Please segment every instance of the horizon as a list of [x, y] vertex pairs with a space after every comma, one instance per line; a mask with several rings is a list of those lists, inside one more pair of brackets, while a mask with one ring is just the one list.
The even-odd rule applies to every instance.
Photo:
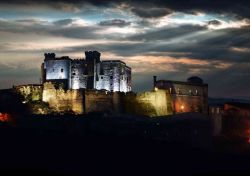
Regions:
[[197, 2], [193, 0], [188, 3], [182, 0], [161, 2], [157, 0], [143, 2], [139, 0], [133, 2], [125, 0], [103, 2], [98, 0], [92, 1], [72, 1], [60, 0], [52, 2], [45, 0], [39, 0], [35, 2], [28, 0], [22, 2], [14, 0], [9, 0], [8, 4], [0, 1], [0, 83], [0, 89], [10, 88], [14, 85], [39, 83], [40, 75], [40, 66], [44, 59], [43, 54], [47, 52], [54, 52], [58, 57], [66, 55], [72, 58], [85, 58], [84, 50], [96, 50], [100, 52], [102, 60], [122, 60], [132, 69], [132, 91], [139, 92], [151, 90], [153, 86], [153, 76], [156, 75], [158, 79], [185, 81], [189, 76], [200, 76], [209, 87], [209, 97], [217, 98], [250, 99], [250, 58], [250, 45], [249, 41], [250, 23], [249, 1], [242, 0], [229, 2], [223, 1], [213, 3], [208, 0]]

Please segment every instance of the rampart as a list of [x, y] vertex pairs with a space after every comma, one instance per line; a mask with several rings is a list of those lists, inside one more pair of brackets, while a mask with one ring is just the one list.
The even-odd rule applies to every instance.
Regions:
[[54, 85], [48, 82], [44, 84], [43, 96], [42, 101], [49, 103], [49, 106], [54, 109], [55, 112], [60, 113], [70, 112], [78, 114], [82, 114], [94, 112], [120, 113], [143, 115], [146, 115], [151, 117], [168, 115], [173, 113], [171, 103], [171, 99], [169, 94], [167, 90], [150, 91], [137, 94], [133, 93], [114, 92], [95, 90], [84, 90], [86, 89], [73, 90], [55, 89]]

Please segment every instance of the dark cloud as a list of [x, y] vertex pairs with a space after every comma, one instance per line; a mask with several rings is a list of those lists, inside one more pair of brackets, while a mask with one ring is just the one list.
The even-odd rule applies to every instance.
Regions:
[[172, 13], [172, 11], [168, 9], [164, 8], [152, 7], [154, 8], [147, 7], [149, 8], [141, 7], [134, 7], [130, 10], [138, 16], [144, 18], [156, 18], [160, 17], [165, 16]]
[[102, 26], [115, 26], [122, 27], [127, 26], [131, 24], [131, 22], [128, 22], [124, 20], [120, 19], [113, 19], [111, 20], [107, 20], [99, 22], [99, 25]]
[[61, 26], [63, 26], [71, 24], [73, 21], [72, 19], [62, 19], [64, 20], [60, 20], [53, 22], [53, 24]]
[[217, 20], [212, 20], [208, 22], [208, 25], [217, 25], [215, 26], [220, 25], [222, 24], [221, 21]]
[[[22, 1], [16, 0], [8, 0], [8, 4], [16, 5], [14, 4], [23, 5], [28, 5], [32, 4], [32, 7], [38, 6], [43, 4], [49, 5], [56, 8], [60, 7], [61, 10], [77, 11], [82, 5], [90, 4], [96, 6], [113, 6], [119, 5], [123, 3], [128, 4], [131, 8], [133, 10], [137, 12], [136, 14], [144, 16], [151, 16], [150, 13], [146, 14], [146, 9], [151, 9], [148, 7], [155, 8], [166, 8], [170, 9], [174, 11], [186, 12], [186, 13], [205, 12], [225, 14], [234, 14], [240, 17], [250, 18], [250, 10], [249, 12], [250, 4], [250, 0], [218, 0], [214, 1], [208, 0], [164, 0], [166, 1], [160, 0], [137, 0], [133, 1], [127, 0], [104, 0], [106, 1], [100, 0], [74, 0], [70, 1], [66, 0], [56, 0], [52, 1], [48, 0], [39, 0], [35, 1], [29, 0]], [[154, 12], [153, 14], [160, 16], [164, 13], [162, 12]], [[2, 2], [1, 0], [0, 4], [7, 4], [7, 2]], [[145, 8], [143, 12], [137, 9], [142, 9]]]
[[[35, 24], [36, 25], [26, 25], [26, 23], [18, 23], [11, 21], [6, 21], [0, 20], [0, 31], [5, 32], [9, 32], [23, 34], [35, 34], [51, 36], [60, 36], [69, 38], [90, 39], [95, 39], [99, 38], [100, 40], [103, 36], [101, 34], [99, 35], [95, 33], [97, 30], [101, 30], [101, 27], [97, 26], [81, 26], [73, 25], [69, 27], [65, 25], [69, 25], [74, 21], [71, 19], [64, 19], [62, 20], [56, 21], [52, 23], [47, 23], [49, 22], [43, 23], [43, 22]], [[108, 38], [112, 38], [112, 36], [107, 35], [104, 37]]]
[[137, 34], [130, 37], [129, 38], [130, 40], [145, 41], [164, 40], [168, 41], [177, 37], [181, 37], [181, 36], [190, 34], [196, 32], [203, 31], [201, 30], [206, 30], [206, 27], [202, 26], [194, 25], [180, 25], [182, 26], [169, 27], [165, 27], [142, 34]]

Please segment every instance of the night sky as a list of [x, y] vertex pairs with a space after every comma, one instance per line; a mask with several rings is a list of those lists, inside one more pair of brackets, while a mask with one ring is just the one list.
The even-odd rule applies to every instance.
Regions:
[[54, 52], [59, 56], [67, 55], [73, 58], [83, 58], [85, 50], [96, 50], [102, 53], [101, 59], [118, 59], [124, 61], [132, 68], [133, 90], [137, 92], [152, 89], [153, 75], [161, 79], [185, 81], [187, 77], [195, 75], [201, 77], [209, 86], [209, 97], [230, 97], [234, 98], [245, 97], [250, 97], [250, 0], [169, 0], [161, 1], [157, 0], [117, 1], [102, 0], [86, 1], [41, 0], [33, 1], [16, 1], [10, 0], [5, 3], [0, 2], [0, 89], [9, 88], [13, 85], [32, 83], [39, 83], [41, 64], [44, 58], [44, 52]]

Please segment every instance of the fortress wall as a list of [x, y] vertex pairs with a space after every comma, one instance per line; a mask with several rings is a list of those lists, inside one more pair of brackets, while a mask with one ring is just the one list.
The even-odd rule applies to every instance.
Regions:
[[86, 90], [85, 93], [85, 107], [86, 113], [95, 112], [112, 112], [114, 111], [113, 104], [113, 93], [111, 92], [106, 91], [90, 90]]
[[169, 115], [174, 113], [191, 112], [200, 112], [206, 114], [207, 112], [207, 107], [205, 103], [204, 105], [205, 99], [203, 96], [197, 96], [183, 95], [169, 94], [169, 90], [162, 90], [150, 91], [136, 94], [134, 93], [130, 93], [114, 92], [95, 90], [87, 90], [83, 89], [75, 90], [71, 90], [55, 89], [52, 83], [45, 83], [44, 86], [43, 97], [43, 101], [48, 102], [51, 108], [53, 108], [55, 112], [73, 112], [79, 114], [89, 113], [94, 112], [103, 112], [122, 113], [131, 114], [144, 115], [152, 117]]
[[44, 84], [43, 99], [44, 102], [48, 102], [50, 107], [54, 109], [55, 112], [73, 112], [79, 114], [85, 113], [84, 112], [84, 101], [83, 103], [84, 97], [84, 91], [83, 89], [75, 90], [69, 90], [65, 91], [64, 89], [55, 89], [54, 85], [52, 83], [48, 82]]
[[136, 94], [130, 93], [125, 95], [123, 101], [124, 107], [124, 111], [129, 114], [146, 115], [151, 117], [168, 115], [174, 113], [172, 112], [171, 103], [171, 99], [169, 94], [167, 90], [159, 90], [155, 91], [150, 91]]

